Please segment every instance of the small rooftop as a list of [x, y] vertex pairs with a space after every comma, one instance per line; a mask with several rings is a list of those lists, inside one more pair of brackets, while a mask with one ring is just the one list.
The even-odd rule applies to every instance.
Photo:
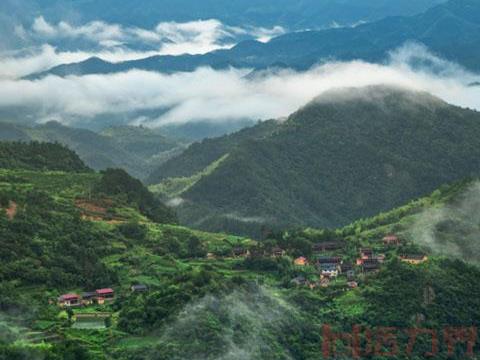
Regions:
[[65, 294], [60, 296], [59, 299], [61, 301], [66, 301], [78, 299], [81, 297], [77, 294], [71, 293], [67, 294]]
[[110, 288], [105, 288], [101, 289], [97, 289], [96, 291], [96, 294], [102, 295], [105, 294], [109, 294], [114, 293], [114, 290]]

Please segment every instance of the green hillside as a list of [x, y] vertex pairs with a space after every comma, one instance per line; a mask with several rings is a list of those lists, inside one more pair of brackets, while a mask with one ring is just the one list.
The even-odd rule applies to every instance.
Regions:
[[30, 143], [10, 142], [0, 142], [0, 168], [13, 169], [40, 170], [60, 171], [81, 172], [91, 171], [74, 152], [59, 144], [31, 142]]
[[[119, 171], [81, 173], [0, 169], [0, 180], [0, 261], [0, 359], [146, 359], [322, 359], [329, 338], [325, 325], [335, 332], [351, 332], [354, 324], [377, 333], [377, 326], [392, 326], [399, 344], [399, 359], [407, 353], [408, 331], [416, 327], [431, 329], [439, 334], [438, 357], [447, 358], [448, 344], [443, 331], [453, 326], [467, 329], [480, 323], [480, 292], [474, 285], [480, 274], [475, 264], [480, 260], [477, 242], [471, 241], [478, 222], [478, 182], [466, 181], [439, 188], [431, 195], [370, 219], [361, 220], [338, 230], [307, 229], [269, 233], [262, 243], [230, 235], [209, 233], [152, 221], [140, 206], [149, 203], [149, 197], [140, 183]], [[337, 256], [346, 264], [355, 262], [362, 247], [386, 256], [378, 272], [363, 273], [360, 266], [353, 265], [355, 288], [348, 284], [345, 273], [329, 280], [320, 280], [319, 271], [314, 265], [317, 256]], [[60, 294], [85, 292], [104, 287], [114, 288], [116, 296], [115, 302], [67, 309], [56, 306], [56, 299]], [[438, 243], [470, 246], [452, 256], [420, 240], [418, 227], [433, 230]], [[419, 337], [410, 355], [420, 358], [431, 348], [429, 338]], [[428, 254], [428, 261], [413, 266], [399, 259], [406, 254]], [[335, 250], [315, 254], [314, 244], [327, 241], [342, 244]], [[396, 246], [384, 245], [382, 237], [395, 233], [402, 241]], [[450, 358], [465, 359], [467, 347], [459, 344]], [[297, 267], [292, 260], [299, 256], [307, 256], [311, 265]], [[130, 285], [147, 285], [147, 292], [132, 293]], [[452, 217], [430, 216], [442, 209]], [[362, 357], [368, 358], [368, 344], [362, 344]], [[339, 344], [338, 351], [349, 351]]]
[[169, 160], [153, 171], [147, 180], [148, 184], [156, 184], [166, 179], [171, 178], [189, 177], [203, 170], [210, 165], [227, 154], [243, 142], [249, 139], [260, 139], [269, 136], [277, 128], [278, 122], [274, 120], [259, 122], [256, 126], [248, 127], [232, 134], [222, 136], [217, 138], [205, 139], [200, 142], [194, 143], [178, 156]]
[[[224, 230], [258, 235], [261, 226], [298, 226], [337, 227], [363, 217], [393, 208], [413, 198], [427, 194], [442, 184], [479, 174], [480, 136], [480, 113], [449, 105], [427, 94], [386, 87], [369, 88], [337, 90], [324, 95], [293, 114], [270, 135], [260, 139], [251, 138], [228, 150], [229, 157], [207, 176], [203, 177], [179, 196], [183, 199], [178, 209], [181, 222], [209, 230]], [[205, 164], [195, 159], [211, 152], [205, 144], [196, 144], [181, 156], [165, 164], [157, 173], [180, 175], [188, 168]]]
[[156, 131], [138, 127], [118, 127], [106, 129], [100, 134], [90, 130], [68, 127], [56, 122], [52, 122], [32, 127], [9, 124], [0, 122], [0, 140], [7, 141], [25, 141], [58, 142], [77, 152], [81, 159], [91, 168], [97, 170], [104, 170], [108, 168], [123, 168], [134, 176], [144, 179], [150, 173], [151, 168], [155, 168], [179, 151], [180, 143], [168, 139]]

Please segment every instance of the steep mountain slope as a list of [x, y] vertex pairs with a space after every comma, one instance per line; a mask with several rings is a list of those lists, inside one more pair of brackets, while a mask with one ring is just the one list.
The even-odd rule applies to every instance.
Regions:
[[229, 50], [220, 50], [203, 55], [165, 56], [156, 56], [145, 59], [113, 64], [97, 59], [91, 59], [78, 64], [62, 65], [47, 72], [61, 76], [73, 74], [109, 73], [129, 70], [133, 68], [166, 72], [181, 71], [191, 71], [200, 66], [210, 66], [214, 68], [238, 67], [263, 68], [276, 64], [302, 70], [326, 59], [348, 60], [359, 59], [376, 62], [381, 61], [387, 56], [388, 52], [402, 45], [409, 40], [423, 43], [437, 54], [473, 70], [480, 70], [480, 56], [476, 50], [480, 43], [480, 20], [478, 16], [480, 12], [480, 3], [476, 0], [451, 0], [445, 4], [438, 5], [422, 14], [409, 17], [392, 17], [359, 26], [315, 31], [296, 32], [277, 37], [266, 43], [247, 41], [241, 43]]
[[256, 126], [249, 127], [232, 134], [210, 139], [206, 139], [200, 142], [192, 144], [181, 154], [169, 160], [153, 171], [147, 180], [148, 184], [156, 184], [163, 180], [168, 178], [187, 177], [191, 176], [203, 170], [209, 165], [231, 151], [240, 144], [249, 139], [260, 139], [269, 135], [278, 127], [278, 122], [274, 120], [259, 122]]
[[221, 228], [233, 220], [239, 229], [251, 225], [257, 228], [262, 224], [293, 225], [301, 224], [328, 227], [333, 227], [392, 208], [412, 198], [428, 193], [442, 184], [480, 173], [480, 113], [451, 106], [427, 94], [394, 88], [378, 86], [358, 89], [345, 89], [327, 93], [292, 115], [280, 128], [267, 138], [245, 141], [229, 153], [228, 157], [210, 174], [202, 178], [180, 196], [184, 201], [179, 209], [181, 219], [187, 223], [206, 228]]
[[21, 126], [5, 123], [0, 123], [0, 140], [4, 140], [58, 142], [77, 152], [83, 161], [92, 168], [96, 170], [103, 170], [107, 168], [123, 168], [133, 175], [144, 179], [150, 171], [150, 167], [156, 167], [171, 156], [170, 152], [180, 145], [175, 141], [168, 139], [158, 132], [144, 128], [132, 127], [119, 127], [107, 129], [101, 134], [89, 130], [69, 127], [56, 122], [50, 122], [43, 125], [38, 125], [34, 127]]

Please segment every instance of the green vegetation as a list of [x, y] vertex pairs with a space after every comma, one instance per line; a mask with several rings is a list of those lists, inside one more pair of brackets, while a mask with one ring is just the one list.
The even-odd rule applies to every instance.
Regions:
[[151, 168], [155, 168], [178, 151], [180, 144], [167, 138], [158, 131], [140, 127], [122, 126], [106, 129], [100, 133], [89, 130], [69, 127], [56, 122], [48, 122], [48, 123], [31, 127], [16, 125], [5, 123], [0, 123], [0, 140], [21, 141], [58, 142], [77, 152], [81, 159], [91, 168], [97, 170], [104, 170], [108, 168], [123, 168], [133, 175], [142, 179], [146, 178]]
[[119, 169], [108, 169], [102, 173], [102, 177], [100, 181], [94, 189], [95, 193], [122, 198], [128, 204], [134, 204], [142, 214], [159, 223], [175, 223], [176, 219], [172, 211], [163, 204], [157, 199], [153, 195], [139, 180], [132, 178], [126, 171]]
[[[2, 169], [0, 173], [0, 261], [0, 359], [150, 360], [157, 359], [322, 359], [325, 336], [323, 325], [330, 325], [333, 332], [351, 332], [353, 324], [374, 331], [377, 326], [393, 326], [403, 353], [394, 358], [403, 359], [408, 337], [404, 331], [416, 326], [438, 331], [440, 337], [439, 358], [447, 358], [448, 348], [442, 334], [443, 328], [453, 326], [472, 327], [480, 324], [480, 290], [473, 286], [480, 275], [478, 267], [461, 261], [480, 262], [475, 244], [466, 241], [480, 221], [470, 213], [476, 212], [478, 186], [476, 181], [465, 181], [442, 187], [429, 196], [369, 219], [362, 219], [343, 228], [334, 230], [310, 228], [276, 232], [266, 231], [262, 243], [230, 235], [193, 230], [170, 223], [170, 216], [156, 218], [149, 213], [156, 204], [141, 183], [120, 170], [82, 173]], [[326, 241], [344, 243], [336, 250], [327, 251], [321, 256], [338, 256], [345, 262], [355, 262], [360, 248], [369, 247], [386, 258], [378, 273], [364, 274], [354, 265], [357, 288], [350, 288], [344, 273], [322, 285], [314, 260], [318, 255], [312, 245]], [[103, 287], [113, 287], [116, 294], [115, 302], [63, 309], [57, 306], [56, 299], [61, 294], [91, 291]], [[454, 217], [446, 225], [442, 217], [434, 217], [431, 225], [437, 243], [469, 247], [453, 256], [443, 257], [442, 248], [419, 240], [417, 224], [424, 224], [426, 214], [440, 209], [453, 210]], [[414, 266], [400, 260], [400, 254], [428, 253], [428, 261]], [[420, 338], [413, 353], [419, 359], [430, 349], [428, 338]], [[402, 241], [398, 246], [385, 246], [381, 238], [394, 232]], [[295, 266], [292, 260], [299, 256], [307, 256], [311, 262], [308, 266]], [[466, 346], [459, 344], [452, 359], [465, 359]], [[147, 285], [147, 291], [135, 293], [129, 287], [138, 284]], [[305, 286], [291, 281], [297, 277], [305, 278]], [[279, 247], [282, 254], [273, 255]]]
[[0, 168], [13, 169], [44, 170], [58, 171], [85, 172], [89, 170], [75, 153], [58, 144], [43, 143], [33, 142], [29, 143], [9, 142], [0, 142]]
[[202, 177], [210, 175], [220, 164], [228, 158], [228, 154], [225, 154], [219, 159], [213, 162], [201, 171], [189, 177], [173, 178], [169, 178], [156, 185], [152, 185], [149, 189], [153, 192], [162, 195], [162, 196], [173, 197], [177, 196], [186, 191], [198, 182]]
[[260, 122], [254, 126], [245, 128], [235, 133], [212, 139], [205, 139], [201, 142], [195, 143], [190, 146], [181, 154], [163, 164], [152, 172], [147, 181], [151, 185], [157, 184], [169, 178], [188, 178], [202, 172], [206, 168], [223, 157], [242, 143], [249, 139], [260, 139], [269, 135], [277, 128], [279, 122], [272, 120], [268, 121]]
[[[426, 195], [441, 185], [470, 176], [478, 176], [480, 144], [480, 113], [449, 105], [427, 94], [386, 87], [337, 90], [324, 95], [292, 115], [268, 135], [248, 138], [229, 149], [227, 158], [209, 174], [178, 195], [185, 201], [177, 209], [181, 222], [210, 231], [224, 230], [258, 237], [262, 227], [309, 226], [334, 228], [368, 216], [400, 206], [411, 199]], [[195, 159], [211, 153], [208, 143], [194, 145], [182, 155], [166, 163], [159, 171], [164, 176], [176, 176], [200, 164], [205, 168], [204, 164]]]

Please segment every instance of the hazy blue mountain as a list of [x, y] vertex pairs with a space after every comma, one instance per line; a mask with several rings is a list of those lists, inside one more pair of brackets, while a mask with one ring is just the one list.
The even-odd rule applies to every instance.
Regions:
[[[155, 172], [149, 181], [160, 180], [166, 175], [173, 178], [163, 180], [156, 188], [159, 192], [182, 199], [178, 212], [184, 222], [206, 229], [218, 229], [236, 231], [265, 224], [322, 226], [333, 227], [392, 208], [408, 200], [428, 193], [442, 184], [480, 174], [480, 113], [449, 105], [427, 94], [386, 87], [371, 87], [330, 92], [295, 113], [267, 137], [244, 136], [241, 141], [225, 146], [226, 139], [217, 141], [217, 147], [223, 144], [223, 152], [215, 154], [217, 162], [193, 176], [187, 169], [200, 167], [206, 154], [210, 154], [213, 140], [194, 145], [181, 156], [166, 163]], [[233, 134], [229, 139], [238, 139]]]
[[51, 21], [65, 20], [78, 23], [95, 20], [100, 20], [134, 26], [144, 27], [153, 27], [161, 21], [173, 21], [182, 22], [203, 19], [215, 18], [229, 25], [270, 27], [280, 25], [293, 30], [328, 27], [335, 24], [348, 25], [364, 21], [371, 21], [394, 15], [410, 15], [422, 12], [430, 7], [445, 1], [441, 0], [303, 0], [299, 1], [287, 0], [245, 0], [241, 1], [219, 0], [141, 0], [135, 1], [99, 0], [3, 0], [0, 4], [0, 13], [8, 14], [10, 18], [24, 19], [41, 14]]
[[422, 43], [439, 55], [473, 70], [480, 70], [480, 54], [477, 50], [480, 46], [480, 14], [480, 0], [452, 0], [445, 4], [439, 5], [419, 15], [407, 17], [391, 17], [375, 22], [357, 26], [316, 31], [307, 31], [290, 33], [273, 39], [266, 44], [251, 40], [242, 42], [230, 50], [218, 50], [204, 55], [156, 56], [144, 59], [112, 64], [99, 59], [91, 59], [77, 64], [61, 65], [48, 72], [62, 76], [69, 74], [107, 73], [125, 71], [133, 68], [166, 72], [183, 71], [191, 71], [200, 66], [210, 66], [217, 69], [229, 67], [248, 67], [260, 69], [277, 64], [301, 70], [307, 69], [318, 62], [331, 59], [345, 60], [360, 59], [375, 62], [384, 60], [388, 53], [408, 41], [414, 41]]

